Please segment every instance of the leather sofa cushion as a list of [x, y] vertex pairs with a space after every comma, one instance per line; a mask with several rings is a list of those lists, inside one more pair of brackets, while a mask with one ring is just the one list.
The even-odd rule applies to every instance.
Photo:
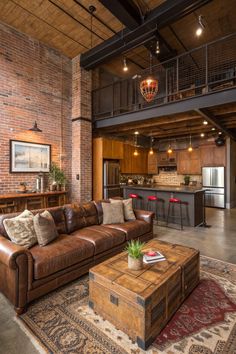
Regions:
[[82, 204], [83, 210], [84, 208], [84, 214], [86, 225], [87, 226], [97, 225], [98, 223], [98, 215], [96, 207], [94, 203], [92, 202], [88, 202], [90, 203], [86, 203]]
[[66, 221], [67, 231], [69, 234], [77, 230], [86, 226], [86, 224], [84, 214], [84, 209], [80, 206], [75, 204], [73, 205], [66, 205], [64, 208], [65, 217]]
[[124, 223], [120, 224], [112, 224], [106, 225], [106, 227], [111, 228], [117, 230], [123, 231], [126, 235], [126, 240], [134, 239], [139, 237], [146, 233], [151, 232], [152, 230], [152, 225], [144, 221], [140, 220], [136, 220], [132, 221], [128, 221]]
[[41, 279], [59, 271], [93, 256], [94, 252], [94, 248], [93, 244], [77, 237], [73, 238], [62, 234], [56, 239], [51, 243], [44, 247], [37, 245], [30, 249], [34, 262], [34, 279]]
[[95, 251], [94, 253], [95, 255], [103, 252], [113, 248], [114, 247], [123, 243], [126, 241], [125, 233], [121, 230], [112, 229], [101, 225], [95, 225], [97, 226], [92, 226], [81, 229], [76, 231], [71, 235], [73, 235], [73, 239], [76, 238], [83, 240], [89, 241], [95, 247]]
[[94, 203], [93, 202], [89, 202], [81, 205], [73, 204], [64, 206], [64, 210], [67, 228], [67, 231], [69, 234], [79, 229], [89, 226], [98, 224], [98, 217], [97, 210]]

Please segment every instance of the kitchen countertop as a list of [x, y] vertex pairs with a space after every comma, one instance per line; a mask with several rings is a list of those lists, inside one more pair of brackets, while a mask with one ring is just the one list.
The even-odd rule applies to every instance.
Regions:
[[200, 192], [205, 192], [206, 189], [198, 186], [180, 186], [162, 185], [154, 184], [150, 185], [144, 184], [146, 185], [123, 185], [120, 187], [127, 188], [135, 189], [150, 190], [156, 190], [170, 192], [185, 193], [194, 194]]

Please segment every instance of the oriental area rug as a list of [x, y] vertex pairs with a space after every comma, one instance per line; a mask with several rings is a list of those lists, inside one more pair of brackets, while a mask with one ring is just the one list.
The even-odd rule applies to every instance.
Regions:
[[28, 311], [17, 320], [26, 333], [31, 337], [33, 343], [38, 342], [41, 353], [115, 354], [140, 354], [144, 353], [155, 354], [236, 354], [236, 265], [201, 256], [201, 280], [199, 285], [185, 301], [170, 321], [147, 350], [143, 351], [122, 332], [108, 322], [97, 315], [88, 307], [88, 276], [84, 276], [76, 281], [53, 292], [36, 301], [29, 306]]

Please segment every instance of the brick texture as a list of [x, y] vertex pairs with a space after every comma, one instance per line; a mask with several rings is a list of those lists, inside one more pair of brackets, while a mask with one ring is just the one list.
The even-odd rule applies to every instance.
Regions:
[[[72, 60], [72, 76], [73, 80], [72, 87], [72, 202], [83, 202], [91, 200], [92, 196], [92, 126], [91, 119], [92, 115], [91, 110], [91, 99], [92, 79], [91, 72], [86, 71], [80, 67], [80, 56], [78, 56]], [[79, 179], [76, 179], [77, 175], [79, 175]]]
[[[16, 191], [20, 182], [27, 182], [30, 189], [34, 187], [37, 173], [9, 173], [9, 139], [51, 144], [52, 150], [52, 161], [56, 162], [65, 172], [71, 188], [72, 166], [71, 168], [72, 142], [71, 102], [72, 66], [72, 61], [58, 52], [8, 26], [0, 24], [0, 141], [0, 193]], [[27, 130], [32, 127], [35, 120], [38, 122], [38, 126], [42, 129], [43, 133], [34, 133]], [[82, 124], [80, 132], [88, 129]], [[84, 109], [83, 114], [91, 114]], [[84, 96], [90, 96], [87, 92]]]

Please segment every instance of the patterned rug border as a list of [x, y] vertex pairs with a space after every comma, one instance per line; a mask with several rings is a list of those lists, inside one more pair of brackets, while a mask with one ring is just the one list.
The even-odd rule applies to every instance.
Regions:
[[[40, 354], [51, 354], [56, 353], [49, 348], [48, 348], [46, 344], [41, 342], [38, 336], [35, 332], [27, 323], [23, 317], [18, 317], [20, 318], [15, 317], [14, 320], [27, 337], [28, 337], [35, 348]], [[230, 267], [232, 271], [236, 271], [236, 264], [224, 261], [216, 258], [210, 257], [204, 255], [200, 255], [201, 261], [206, 262], [208, 261], [217, 262], [225, 265], [225, 267]], [[214, 274], [214, 277], [224, 278], [231, 283], [235, 283], [231, 279], [227, 279], [228, 270], [221, 269], [222, 275]], [[67, 286], [78, 280], [78, 279], [62, 286], [54, 291], [55, 292], [59, 292]], [[212, 274], [210, 265], [208, 263], [209, 271], [201, 269], [201, 273]], [[94, 323], [93, 325], [96, 329], [102, 332]], [[231, 301], [235, 302], [235, 299], [232, 299], [230, 295], [228, 295]], [[121, 345], [120, 349], [128, 353]], [[52, 292], [45, 295], [45, 296], [49, 296], [54, 292]], [[140, 353], [148, 353], [145, 351], [140, 351]], [[201, 268], [204, 268], [204, 262], [201, 266]], [[118, 347], [120, 346], [114, 342]], [[86, 277], [87, 274], [83, 275]], [[213, 270], [216, 269], [212, 267]], [[153, 350], [156, 347], [154, 346]], [[110, 338], [108, 335], [108, 339]]]

